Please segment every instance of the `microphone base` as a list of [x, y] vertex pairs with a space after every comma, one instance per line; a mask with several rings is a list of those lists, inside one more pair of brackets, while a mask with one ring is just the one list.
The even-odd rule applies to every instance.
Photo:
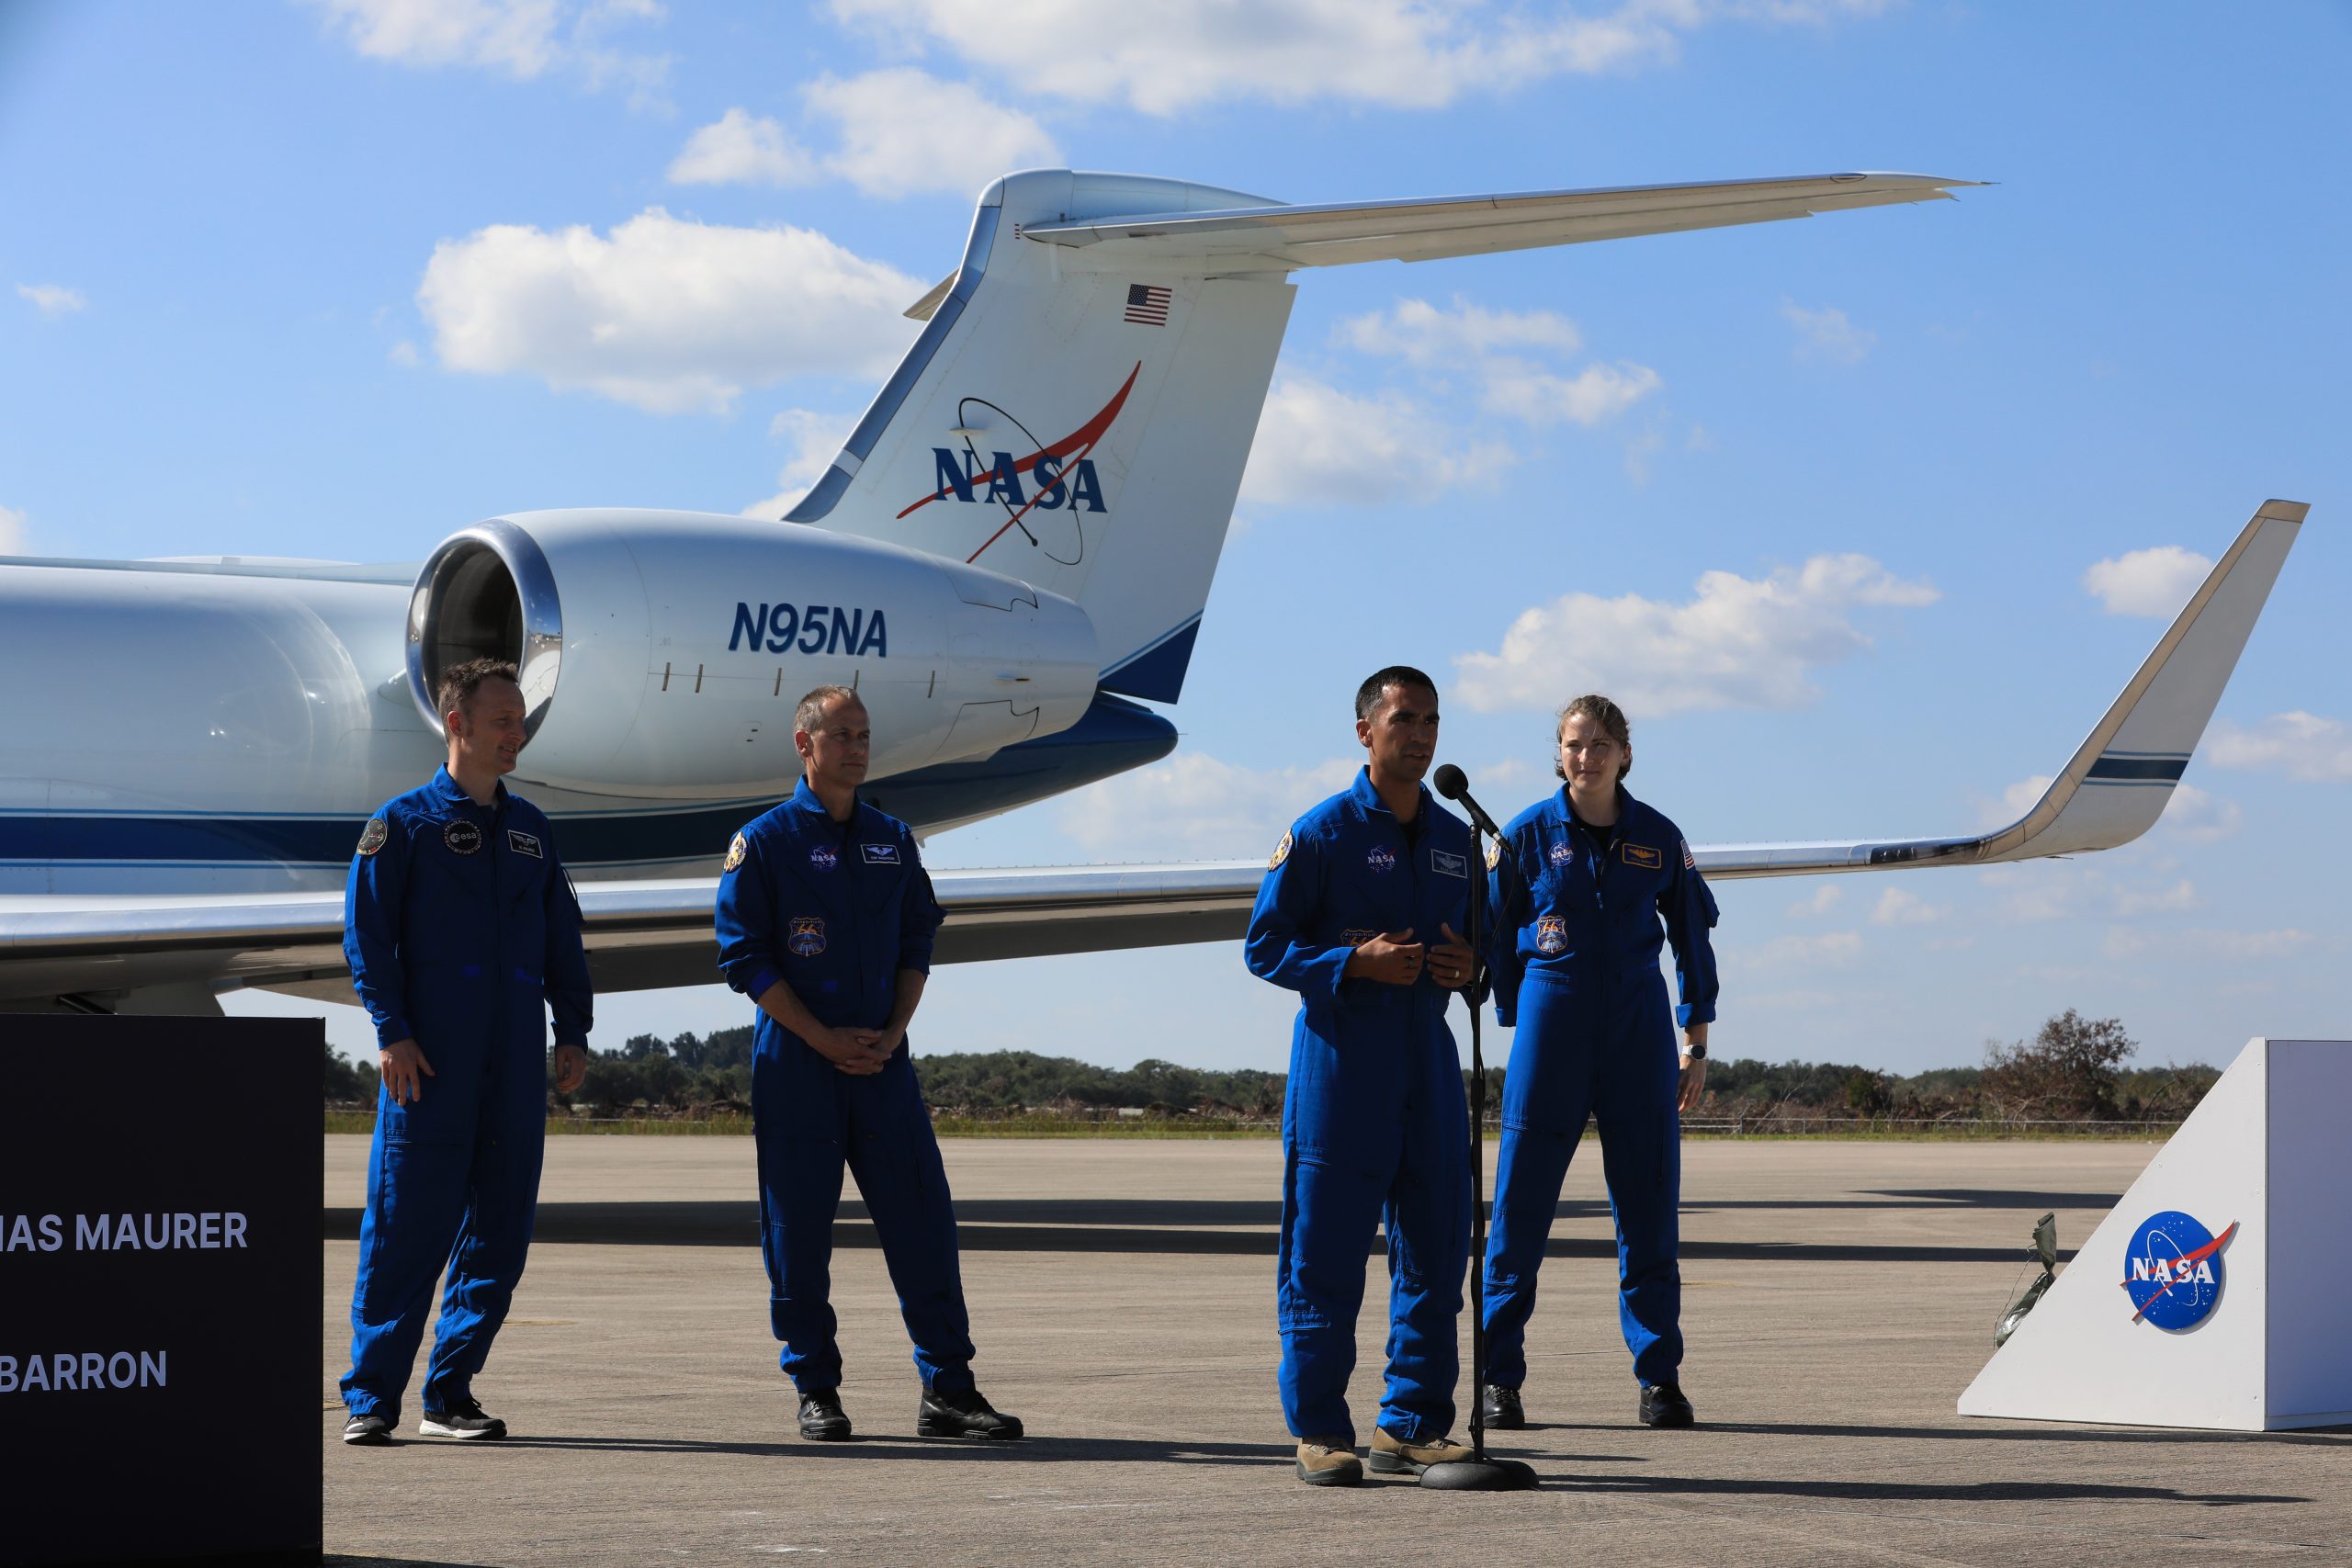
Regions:
[[1418, 1483], [1423, 1488], [1490, 1492], [1535, 1490], [1539, 1480], [1532, 1467], [1521, 1461], [1484, 1457], [1429, 1466], [1421, 1474]]

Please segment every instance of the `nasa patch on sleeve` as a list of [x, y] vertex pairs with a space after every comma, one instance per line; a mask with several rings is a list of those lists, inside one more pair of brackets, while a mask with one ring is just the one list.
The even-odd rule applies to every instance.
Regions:
[[1284, 863], [1294, 846], [1294, 835], [1286, 830], [1270, 856], [1267, 867], [1269, 871], [1276, 869]]
[[361, 857], [372, 856], [380, 850], [389, 840], [389, 825], [385, 818], [379, 817], [370, 818], [365, 827], [356, 847], [356, 853]]
[[722, 864], [722, 872], [730, 873], [741, 866], [748, 853], [748, 845], [744, 835], [739, 832], [732, 838]]

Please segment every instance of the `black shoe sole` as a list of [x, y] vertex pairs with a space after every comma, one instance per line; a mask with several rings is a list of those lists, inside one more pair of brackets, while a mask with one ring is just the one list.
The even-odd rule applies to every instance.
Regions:
[[850, 1441], [854, 1435], [851, 1426], [845, 1422], [837, 1427], [830, 1425], [813, 1427], [803, 1424], [799, 1428], [799, 1435], [804, 1440], [824, 1442]]
[[1695, 1413], [1689, 1408], [1657, 1411], [1643, 1410], [1638, 1413], [1641, 1423], [1655, 1429], [1686, 1429], [1695, 1426]]
[[1370, 1451], [1364, 1461], [1369, 1472], [1385, 1474], [1402, 1474], [1418, 1476], [1429, 1468], [1426, 1464], [1418, 1463], [1403, 1456], [1374, 1449]]
[[989, 1442], [1005, 1442], [1020, 1440], [1025, 1434], [1019, 1427], [991, 1430], [969, 1427], [959, 1422], [940, 1420], [925, 1416], [918, 1416], [917, 1435], [925, 1438], [948, 1438]]
[[389, 1429], [356, 1434], [345, 1434], [341, 1440], [348, 1446], [390, 1446], [394, 1440]]
[[1482, 1412], [1481, 1425], [1487, 1430], [1523, 1430], [1527, 1425], [1523, 1413], [1519, 1415], [1492, 1414]]
[[1310, 1472], [1302, 1461], [1295, 1464], [1298, 1479], [1306, 1484], [1322, 1487], [1346, 1487], [1360, 1484], [1363, 1473], [1360, 1469], [1352, 1471], [1342, 1469]]

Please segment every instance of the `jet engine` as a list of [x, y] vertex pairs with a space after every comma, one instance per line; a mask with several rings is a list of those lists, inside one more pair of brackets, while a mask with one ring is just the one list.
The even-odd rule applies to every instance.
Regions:
[[989, 754], [1006, 745], [1067, 729], [1088, 710], [1099, 670], [1096, 634], [1079, 604], [1016, 580], [920, 552], [799, 525], [701, 513], [605, 510], [524, 513], [490, 520], [452, 535], [426, 560], [412, 594], [405, 643], [409, 686], [419, 707], [439, 730], [434, 693], [445, 671], [473, 657], [498, 657], [518, 666], [530, 739], [516, 771], [521, 779], [582, 792], [686, 799], [784, 793], [799, 772], [792, 714], [807, 690], [831, 682], [857, 689], [874, 722], [870, 778]]

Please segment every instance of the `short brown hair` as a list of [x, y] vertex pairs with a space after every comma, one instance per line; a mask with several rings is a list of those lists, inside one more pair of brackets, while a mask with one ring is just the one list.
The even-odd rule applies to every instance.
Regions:
[[1567, 722], [1572, 716], [1586, 716], [1599, 724], [1627, 753], [1621, 763], [1618, 778], [1620, 782], [1630, 773], [1630, 727], [1622, 708], [1611, 699], [1599, 694], [1586, 694], [1573, 699], [1560, 709], [1555, 719], [1555, 776], [1566, 777], [1556, 753]]
[[827, 705], [838, 699], [845, 699], [864, 708], [863, 699], [854, 687], [837, 684], [825, 684], [814, 688], [801, 697], [796, 707], [794, 718], [796, 732], [815, 733], [822, 723]]
[[513, 662], [489, 658], [476, 658], [452, 666], [442, 673], [436, 690], [436, 712], [444, 716], [454, 711], [464, 711], [481, 686], [488, 680], [502, 679], [520, 686], [517, 667]]

